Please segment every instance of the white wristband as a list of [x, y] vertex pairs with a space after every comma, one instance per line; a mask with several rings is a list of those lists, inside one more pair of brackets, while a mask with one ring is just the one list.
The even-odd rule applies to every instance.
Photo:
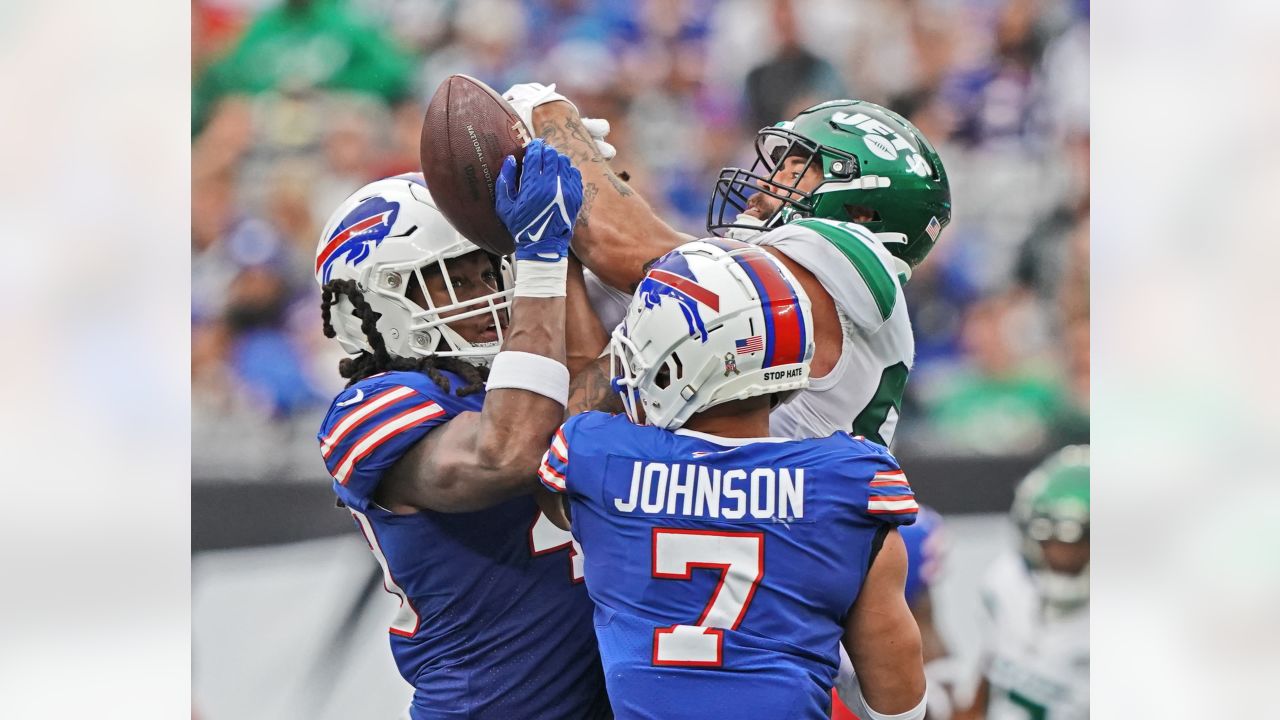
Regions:
[[556, 262], [546, 262], [530, 260], [516, 260], [514, 293], [514, 297], [553, 298], [566, 296], [568, 262], [566, 258]]
[[925, 717], [928, 693], [923, 696], [915, 707], [902, 713], [890, 715], [880, 713], [870, 708], [859, 687], [857, 704], [848, 705], [850, 710], [854, 712], [858, 717], [867, 720], [921, 720]]
[[856, 716], [865, 720], [923, 720], [927, 704], [929, 684], [926, 677], [926, 693], [915, 707], [902, 713], [891, 715], [879, 713], [869, 707], [862, 692], [861, 686], [845, 648], [840, 645], [840, 665], [835, 683], [835, 689], [841, 700]]
[[567, 406], [570, 375], [566, 366], [555, 360], [541, 355], [517, 351], [501, 351], [494, 357], [486, 385], [487, 392], [502, 388], [522, 389], [542, 395], [556, 401], [563, 406]]

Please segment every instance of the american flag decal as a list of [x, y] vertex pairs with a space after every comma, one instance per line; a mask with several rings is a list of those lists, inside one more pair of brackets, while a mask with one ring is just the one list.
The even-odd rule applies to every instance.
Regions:
[[934, 241], [936, 242], [942, 228], [941, 224], [935, 215], [930, 220], [925, 229], [925, 233]]
[[764, 347], [763, 339], [761, 335], [757, 335], [742, 339], [735, 340], [736, 352], [740, 355], [763, 351]]

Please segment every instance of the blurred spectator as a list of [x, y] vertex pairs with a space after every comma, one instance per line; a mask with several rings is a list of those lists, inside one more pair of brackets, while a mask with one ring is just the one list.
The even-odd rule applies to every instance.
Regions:
[[316, 403], [321, 397], [312, 387], [302, 369], [303, 360], [284, 329], [288, 292], [285, 282], [274, 269], [266, 265], [257, 265], [244, 269], [231, 284], [224, 322], [233, 337], [228, 353], [230, 363], [237, 376], [254, 395], [259, 404], [273, 415], [286, 415]]
[[746, 96], [749, 109], [752, 131], [791, 117], [804, 108], [827, 99], [843, 97], [846, 92], [831, 63], [809, 51], [801, 42], [796, 13], [790, 0], [777, 0], [772, 7], [771, 27], [779, 42], [779, 49], [775, 55], [749, 72], [746, 79]]
[[214, 64], [198, 82], [193, 100], [193, 120], [199, 128], [208, 112], [223, 95], [235, 93], [253, 94], [271, 90], [295, 93], [321, 88], [367, 92], [392, 103], [404, 98], [409, 90], [409, 66], [407, 58], [381, 30], [358, 22], [341, 3], [324, 0], [285, 0], [278, 6], [267, 10], [251, 22], [239, 42], [224, 59]]
[[963, 342], [968, 364], [930, 406], [929, 419], [941, 445], [952, 450], [975, 453], [1004, 454], [1031, 453], [1042, 447], [1051, 436], [1063, 410], [1063, 390], [1051, 375], [1027, 364], [1018, 344], [1019, 337], [1028, 328], [1019, 326], [1027, 306], [1018, 302], [1013, 295], [1006, 294], [985, 299], [971, 307], [964, 321]]
[[452, 74], [466, 74], [477, 78], [500, 91], [515, 82], [528, 81], [528, 66], [520, 64], [520, 54], [527, 50], [524, 44], [528, 38], [525, 8], [515, 0], [469, 0], [460, 4], [453, 20], [454, 40], [428, 56], [421, 67], [418, 94], [428, 100], [442, 81]]

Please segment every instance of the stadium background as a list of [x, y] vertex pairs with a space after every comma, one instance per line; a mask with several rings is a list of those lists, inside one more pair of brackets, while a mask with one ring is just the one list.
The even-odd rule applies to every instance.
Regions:
[[383, 630], [395, 601], [381, 589], [373, 559], [332, 500], [313, 437], [328, 400], [339, 387], [337, 346], [321, 337], [316, 287], [309, 271], [320, 225], [346, 194], [377, 177], [414, 169], [424, 103], [444, 76], [464, 71], [501, 90], [515, 81], [555, 82], [588, 115], [611, 120], [618, 167], [663, 216], [687, 233], [701, 230], [713, 177], [722, 165], [750, 165], [753, 131], [820, 100], [849, 95], [885, 104], [907, 116], [937, 145], [952, 179], [954, 219], [907, 290], [919, 350], [894, 447], [923, 500], [944, 512], [949, 546], [935, 600], [941, 631], [959, 657], [971, 657], [975, 583], [987, 561], [1012, 539], [1004, 519], [1014, 482], [1037, 460], [1062, 443], [1087, 441], [1089, 420], [1089, 248], [1088, 3], [1084, 0], [655, 0], [638, 2], [554, 0], [199, 0], [192, 5], [192, 608], [194, 704], [201, 718], [392, 717], [409, 693], [394, 671]]

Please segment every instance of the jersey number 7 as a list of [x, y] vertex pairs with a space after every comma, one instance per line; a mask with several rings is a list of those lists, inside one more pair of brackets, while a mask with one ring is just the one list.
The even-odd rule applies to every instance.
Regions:
[[764, 533], [719, 532], [663, 528], [652, 528], [652, 577], [689, 580], [695, 567], [720, 570], [720, 578], [710, 599], [695, 622], [655, 628], [652, 663], [658, 666], [718, 667], [723, 665], [723, 629], [737, 629], [745, 615], [764, 573]]

